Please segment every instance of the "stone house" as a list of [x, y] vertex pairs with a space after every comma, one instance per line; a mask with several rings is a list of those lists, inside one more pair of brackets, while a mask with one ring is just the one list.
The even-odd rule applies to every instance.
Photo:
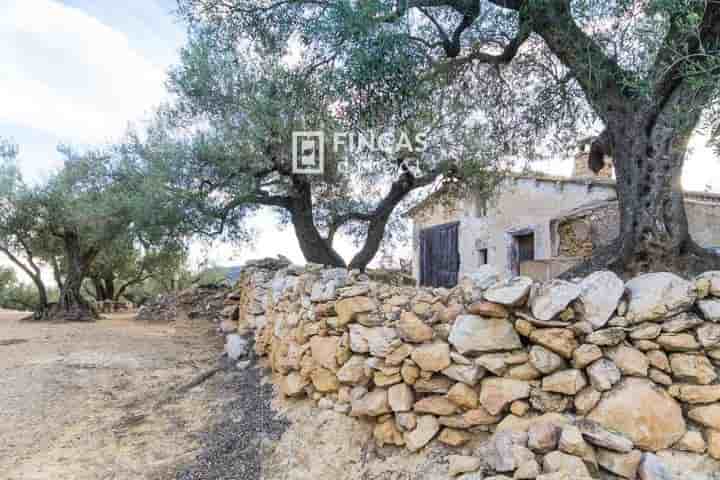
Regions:
[[[597, 173], [590, 168], [587, 151], [584, 147], [576, 156], [573, 177], [514, 175], [504, 180], [490, 197], [477, 195], [456, 199], [450, 198], [441, 190], [430, 195], [407, 213], [413, 222], [413, 274], [420, 285], [449, 286], [456, 284], [459, 275], [470, 273], [487, 263], [506, 275], [525, 275], [540, 281], [556, 277], [588, 256], [599, 246], [609, 243], [618, 236], [619, 218], [617, 198], [610, 159]], [[720, 194], [686, 191], [686, 207], [691, 234], [698, 243], [707, 248], [720, 248]]]

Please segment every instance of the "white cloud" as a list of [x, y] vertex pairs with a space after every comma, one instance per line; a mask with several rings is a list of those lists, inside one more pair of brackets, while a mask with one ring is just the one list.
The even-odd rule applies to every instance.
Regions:
[[12, 0], [0, 6], [0, 59], [4, 60], [0, 80], [0, 121], [46, 131], [73, 141], [86, 143], [104, 141], [122, 134], [128, 122], [139, 119], [165, 96], [163, 69], [146, 60], [141, 54], [131, 48], [126, 35], [102, 23], [79, 9], [66, 6], [51, 0]]

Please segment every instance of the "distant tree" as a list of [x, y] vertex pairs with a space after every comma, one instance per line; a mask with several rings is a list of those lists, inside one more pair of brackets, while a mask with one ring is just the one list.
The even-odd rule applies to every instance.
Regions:
[[14, 271], [10, 268], [0, 267], [0, 308], [11, 310], [16, 310], [33, 311], [37, 309], [39, 304], [39, 299], [37, 290], [30, 286], [24, 284], [19, 281]]
[[[614, 158], [620, 214], [620, 237], [606, 249], [598, 251], [586, 268], [611, 268], [620, 272], [659, 270], [697, 271], [719, 265], [718, 257], [699, 247], [689, 235], [680, 179], [690, 139], [706, 115], [716, 138], [720, 136], [720, 2], [714, 0], [622, 0], [591, 2], [580, 0], [372, 0], [357, 2], [342, 0], [179, 0], [180, 11], [194, 29], [211, 30], [218, 39], [218, 56], [253, 42], [262, 45], [265, 55], [300, 51], [307, 60], [303, 65], [305, 75], [324, 80], [327, 90], [342, 90], [362, 108], [376, 111], [401, 108], [428, 90], [441, 94], [460, 88], [468, 98], [485, 98], [485, 114], [492, 124], [507, 125], [505, 138], [496, 138], [513, 149], [513, 144], [564, 145], [593, 131], [598, 134], [589, 153], [594, 164], [606, 154]], [[202, 98], [240, 98], [236, 89], [195, 89]], [[230, 74], [222, 86], [233, 86]]]
[[[498, 152], [489, 150], [480, 132], [493, 133], [496, 128], [479, 116], [469, 118], [469, 114], [482, 106], [483, 99], [465, 95], [461, 87], [437, 94], [430, 91], [418, 92], [418, 101], [406, 103], [404, 111], [362, 116], [347, 93], [331, 88], [299, 66], [289, 64], [281, 51], [267, 53], [254, 44], [247, 43], [236, 49], [233, 38], [211, 27], [192, 27], [188, 44], [182, 53], [182, 63], [171, 71], [169, 84], [176, 101], [162, 109], [144, 144], [150, 155], [166, 164], [176, 191], [196, 219], [212, 218], [216, 221], [199, 225], [197, 229], [211, 235], [229, 231], [229, 237], [245, 241], [253, 237], [247, 229], [247, 218], [265, 208], [277, 212], [282, 223], [291, 225], [305, 259], [310, 262], [364, 269], [377, 252], [383, 241], [392, 241], [405, 227], [398, 214], [414, 195], [451, 177], [473, 177], [478, 184], [495, 181]], [[295, 172], [292, 163], [292, 131], [323, 129], [326, 136], [324, 172], [315, 176]], [[404, 134], [410, 144], [388, 150], [333, 148], [334, 134], [348, 132], [355, 137], [386, 134], [387, 144], [402, 143]], [[333, 247], [338, 234], [348, 235], [359, 246], [356, 254], [347, 263]], [[352, 140], [346, 136], [342, 141], [347, 145]]]

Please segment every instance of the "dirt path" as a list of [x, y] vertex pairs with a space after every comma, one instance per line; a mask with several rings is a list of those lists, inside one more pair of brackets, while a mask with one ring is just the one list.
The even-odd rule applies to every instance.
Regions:
[[0, 311], [0, 478], [4, 480], [165, 479], [174, 478], [179, 465], [192, 463], [201, 449], [200, 435], [208, 428], [212, 414], [223, 401], [217, 394], [217, 387], [222, 384], [224, 375], [219, 375], [156, 408], [152, 408], [169, 388], [187, 383], [200, 373], [216, 365], [223, 344], [205, 320], [190, 321], [182, 318], [173, 324], [156, 325], [132, 321], [131, 315], [116, 315], [92, 324], [57, 324], [17, 322], [21, 315]]

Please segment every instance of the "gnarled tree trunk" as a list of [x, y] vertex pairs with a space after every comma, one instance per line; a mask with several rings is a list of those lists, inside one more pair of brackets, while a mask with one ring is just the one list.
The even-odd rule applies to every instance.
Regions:
[[78, 235], [75, 231], [67, 231], [62, 234], [67, 264], [67, 272], [63, 283], [60, 288], [60, 297], [56, 306], [50, 310], [50, 318], [55, 321], [92, 321], [98, 319], [99, 315], [93, 306], [82, 297], [81, 290], [83, 280], [87, 277], [89, 268], [97, 253], [94, 248], [86, 252], [82, 251]]

